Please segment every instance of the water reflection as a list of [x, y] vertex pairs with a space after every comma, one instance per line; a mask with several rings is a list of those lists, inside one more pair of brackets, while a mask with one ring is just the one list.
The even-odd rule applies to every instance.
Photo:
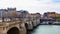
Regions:
[[39, 26], [32, 31], [28, 31], [28, 34], [60, 34], [60, 26], [58, 25], [41, 25]]

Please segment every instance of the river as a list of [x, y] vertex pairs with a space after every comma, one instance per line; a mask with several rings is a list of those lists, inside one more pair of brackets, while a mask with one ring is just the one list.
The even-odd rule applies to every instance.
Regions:
[[29, 30], [27, 34], [60, 34], [60, 25], [40, 25], [37, 27], [33, 29], [35, 30], [30, 31]]

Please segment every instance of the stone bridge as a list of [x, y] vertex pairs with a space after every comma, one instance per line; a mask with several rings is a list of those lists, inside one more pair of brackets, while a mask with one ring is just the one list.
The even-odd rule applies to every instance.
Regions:
[[34, 19], [36, 20], [28, 21], [24, 22], [20, 21], [8, 22], [4, 22], [0, 23], [0, 34], [26, 34], [27, 32], [27, 30], [31, 30], [32, 29], [38, 25], [42, 22], [46, 20], [47, 21], [52, 19]]
[[20, 21], [8, 22], [4, 22], [0, 23], [0, 34], [26, 34], [27, 32], [27, 30], [31, 30], [35, 27], [40, 24], [40, 19], [36, 19], [32, 21], [28, 21], [24, 22]]
[[4, 23], [6, 22], [0, 23], [0, 34], [26, 34], [25, 24], [20, 22], [21, 21], [16, 21], [14, 22], [8, 22]]

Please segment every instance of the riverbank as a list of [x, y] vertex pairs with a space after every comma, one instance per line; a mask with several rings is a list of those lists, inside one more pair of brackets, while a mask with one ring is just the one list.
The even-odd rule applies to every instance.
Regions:
[[41, 25], [60, 25], [60, 22], [43, 22], [41, 23], [39, 24]]

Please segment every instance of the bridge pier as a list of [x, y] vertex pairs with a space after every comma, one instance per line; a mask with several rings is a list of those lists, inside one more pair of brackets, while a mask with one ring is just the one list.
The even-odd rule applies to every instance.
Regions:
[[27, 30], [25, 26], [25, 23], [22, 23], [20, 26], [20, 34], [26, 34], [27, 32]]
[[27, 31], [28, 30], [32, 30], [33, 28], [33, 26], [32, 21], [27, 22], [25, 23]]
[[33, 20], [32, 25], [33, 23], [33, 27], [36, 27], [37, 25], [36, 20]]

